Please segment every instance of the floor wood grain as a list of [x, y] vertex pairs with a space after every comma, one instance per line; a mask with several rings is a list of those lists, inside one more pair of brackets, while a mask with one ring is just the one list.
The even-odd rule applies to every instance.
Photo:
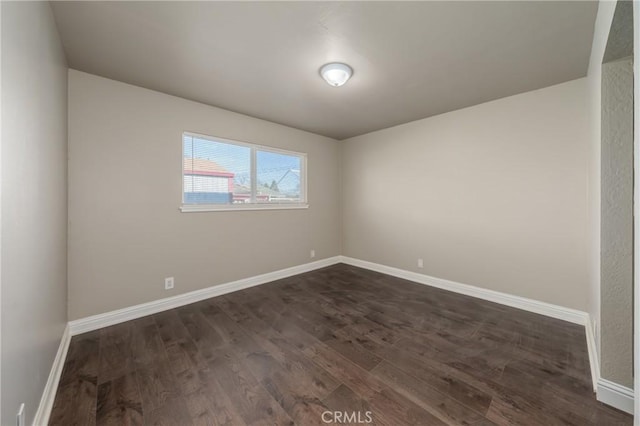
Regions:
[[50, 419], [50, 425], [308, 425], [348, 424], [405, 425], [631, 425], [633, 417], [597, 402], [592, 390], [584, 327], [341, 264], [73, 337]]

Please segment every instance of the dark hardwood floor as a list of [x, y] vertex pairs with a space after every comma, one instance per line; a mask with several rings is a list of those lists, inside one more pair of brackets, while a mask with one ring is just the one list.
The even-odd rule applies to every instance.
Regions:
[[52, 425], [289, 425], [357, 424], [372, 419], [376, 425], [632, 425], [632, 417], [595, 401], [583, 327], [341, 264], [80, 335], [72, 340], [50, 421]]

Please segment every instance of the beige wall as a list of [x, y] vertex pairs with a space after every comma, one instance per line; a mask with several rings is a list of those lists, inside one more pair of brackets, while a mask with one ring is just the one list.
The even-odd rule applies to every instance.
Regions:
[[[441, 115], [346, 140], [342, 146], [343, 196], [343, 255], [582, 310], [587, 309], [587, 257], [588, 251], [587, 184], [589, 137], [586, 78]], [[424, 258], [424, 269], [417, 268], [417, 258]]]
[[[340, 254], [339, 159], [339, 146], [337, 141], [309, 133], [84, 73], [69, 70], [69, 316], [71, 320], [309, 262], [310, 249], [316, 250], [316, 260]], [[178, 210], [181, 200], [182, 131], [188, 131], [308, 153], [308, 188], [309, 210], [294, 210], [182, 213]], [[175, 290], [164, 291], [164, 277], [175, 276]]]
[[31, 424], [50, 370], [67, 320], [66, 252], [67, 208], [67, 83], [66, 64], [49, 4], [40, 2], [2, 2], [2, 179], [1, 293], [2, 353], [2, 411], [0, 425], [13, 425], [20, 402], [26, 403], [27, 424]]

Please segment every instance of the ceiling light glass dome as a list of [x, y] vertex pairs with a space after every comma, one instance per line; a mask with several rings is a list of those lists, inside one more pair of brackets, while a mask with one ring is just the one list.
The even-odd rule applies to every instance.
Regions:
[[323, 78], [328, 84], [332, 86], [337, 87], [344, 85], [351, 76], [353, 72], [351, 68], [347, 65], [342, 63], [330, 63], [325, 65], [320, 69], [320, 73]]

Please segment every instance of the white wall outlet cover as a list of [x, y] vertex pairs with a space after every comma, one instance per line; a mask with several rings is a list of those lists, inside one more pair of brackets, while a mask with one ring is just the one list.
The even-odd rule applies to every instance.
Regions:
[[314, 258], [315, 256], [315, 250], [311, 250], [310, 253], [310, 258]]
[[174, 287], [174, 277], [169, 277], [165, 278], [165, 289], [173, 289]]
[[423, 260], [424, 259], [418, 259], [418, 262], [417, 263], [419, 268], [423, 268], [424, 265]]

